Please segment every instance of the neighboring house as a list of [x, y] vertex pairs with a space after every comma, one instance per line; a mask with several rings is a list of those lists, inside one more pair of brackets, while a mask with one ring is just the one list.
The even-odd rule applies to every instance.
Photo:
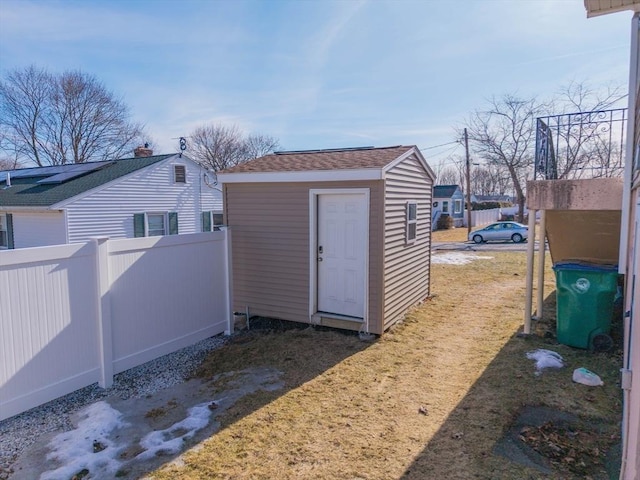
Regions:
[[153, 156], [149, 149], [136, 149], [137, 157], [118, 160], [22, 169], [0, 172], [0, 249], [8, 249], [83, 242], [94, 236], [107, 236], [111, 238], [125, 238], [209, 231], [222, 221], [222, 199], [220, 187], [213, 184], [213, 176], [202, 167], [184, 155], [174, 154]]
[[585, 0], [586, 16], [591, 17], [631, 9], [634, 13], [631, 22], [630, 69], [628, 94], [628, 125], [626, 139], [625, 166], [620, 245], [619, 272], [625, 274], [624, 313], [625, 319], [624, 358], [622, 384], [624, 406], [622, 432], [622, 462], [620, 476], [621, 480], [640, 479], [640, 286], [640, 87], [640, 0]]
[[433, 222], [434, 230], [437, 226], [437, 221], [440, 216], [444, 214], [448, 215], [454, 219], [454, 226], [459, 227], [463, 225], [464, 221], [464, 208], [465, 202], [464, 195], [461, 189], [458, 185], [437, 185], [433, 187]]
[[634, 14], [631, 21], [630, 69], [628, 94], [628, 125], [626, 137], [625, 167], [621, 227], [619, 272], [625, 274], [624, 313], [625, 320], [624, 357], [622, 384], [624, 406], [622, 432], [622, 464], [620, 478], [623, 480], [640, 479], [640, 286], [640, 87], [640, 0], [586, 0], [585, 5], [589, 17], [625, 10], [633, 10]]
[[380, 334], [403, 317], [408, 308], [425, 299], [430, 292], [431, 196], [435, 175], [416, 146], [397, 146], [384, 148], [365, 148], [280, 152], [256, 159], [221, 172], [218, 177], [223, 185], [225, 220], [232, 232], [233, 298], [234, 310], [253, 316], [262, 316]]

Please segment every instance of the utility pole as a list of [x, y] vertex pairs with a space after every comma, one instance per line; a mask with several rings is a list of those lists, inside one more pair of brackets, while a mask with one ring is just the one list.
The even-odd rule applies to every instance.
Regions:
[[467, 225], [468, 235], [471, 231], [471, 203], [470, 180], [470, 168], [471, 164], [470, 159], [468, 141], [468, 134], [466, 126], [464, 129], [464, 137], [466, 157], [466, 192], [467, 214]]

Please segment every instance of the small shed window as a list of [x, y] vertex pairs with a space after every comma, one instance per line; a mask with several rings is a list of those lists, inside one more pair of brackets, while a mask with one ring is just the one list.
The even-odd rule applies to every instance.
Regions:
[[454, 202], [454, 214], [458, 214], [462, 212], [462, 200], [458, 199], [455, 199]]
[[443, 201], [442, 204], [442, 212], [445, 213], [449, 213], [449, 202], [447, 201]]
[[408, 243], [416, 241], [417, 229], [417, 201], [408, 201], [406, 205], [406, 242]]
[[186, 183], [186, 167], [183, 165], [174, 165], [174, 182], [177, 183]]

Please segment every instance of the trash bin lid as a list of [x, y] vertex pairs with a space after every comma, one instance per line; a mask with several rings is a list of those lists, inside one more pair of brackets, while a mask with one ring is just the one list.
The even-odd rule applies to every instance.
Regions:
[[608, 264], [600, 264], [591, 262], [576, 260], [570, 260], [566, 261], [556, 262], [553, 266], [553, 270], [568, 270], [587, 271], [607, 273], [612, 272], [610, 273], [617, 272], [619, 266]]

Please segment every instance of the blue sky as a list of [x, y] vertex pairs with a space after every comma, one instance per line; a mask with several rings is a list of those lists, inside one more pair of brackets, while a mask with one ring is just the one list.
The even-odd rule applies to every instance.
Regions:
[[[587, 19], [582, 0], [366, 0], [318, 1], [146, 0], [60, 1], [0, 0], [0, 74], [32, 64], [56, 72], [77, 68], [95, 75], [130, 106], [134, 119], [144, 124], [157, 153], [178, 151], [178, 137], [187, 135], [197, 126], [212, 122], [235, 124], [248, 133], [263, 133], [278, 137], [284, 149], [303, 149], [374, 145], [415, 144], [422, 148], [454, 141], [454, 126], [462, 126], [470, 111], [482, 108], [487, 98], [509, 92], [546, 98], [571, 81], [587, 81], [595, 87], [609, 83], [627, 85], [628, 75], [631, 11]], [[423, 151], [429, 161], [436, 163], [452, 153], [452, 145]]]

